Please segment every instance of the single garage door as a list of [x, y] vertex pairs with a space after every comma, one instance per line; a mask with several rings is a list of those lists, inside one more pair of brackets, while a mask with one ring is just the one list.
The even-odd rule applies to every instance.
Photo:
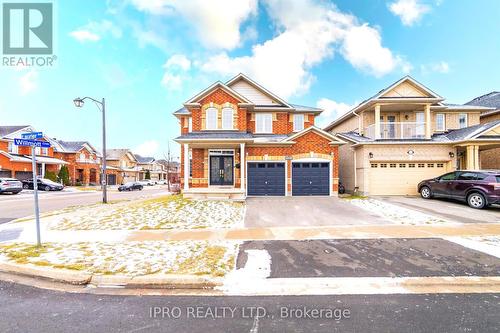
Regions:
[[292, 163], [292, 195], [295, 196], [322, 195], [329, 195], [329, 175], [330, 163]]
[[0, 178], [11, 178], [11, 171], [9, 170], [0, 170]]
[[247, 191], [249, 196], [285, 196], [285, 163], [258, 163], [248, 163], [247, 174]]
[[426, 162], [418, 162], [414, 163], [402, 162], [386, 162], [381, 163], [371, 163], [370, 174], [370, 195], [414, 195], [418, 194], [417, 190], [417, 186], [420, 181], [436, 177], [447, 172], [446, 163]]
[[17, 171], [16, 170], [14, 179], [15, 178], [19, 180], [24, 180], [31, 179], [33, 178], [33, 174], [32, 171]]

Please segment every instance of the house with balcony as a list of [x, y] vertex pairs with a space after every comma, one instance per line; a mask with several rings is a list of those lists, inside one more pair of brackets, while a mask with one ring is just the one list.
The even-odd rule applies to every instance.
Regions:
[[107, 184], [110, 185], [123, 184], [127, 182], [136, 181], [140, 180], [139, 179], [140, 168], [137, 165], [137, 160], [134, 154], [128, 149], [106, 149], [107, 175]]
[[71, 185], [96, 185], [100, 184], [101, 174], [101, 155], [88, 141], [66, 141], [54, 139], [51, 139], [51, 143], [54, 148], [54, 156], [64, 161], [68, 162], [68, 170]]
[[[500, 91], [494, 91], [487, 94], [477, 97], [466, 103], [466, 105], [481, 106], [486, 107], [490, 109], [483, 111], [480, 116], [480, 124], [486, 124], [491, 122], [500, 120]], [[500, 148], [495, 149], [490, 149], [482, 152], [480, 159], [481, 167], [484, 169], [493, 169], [500, 170]]]
[[[37, 131], [31, 126], [26, 125], [21, 126], [0, 126], [0, 177], [16, 178], [22, 180], [33, 178], [32, 169], [32, 151], [31, 147], [18, 146], [14, 144], [14, 138], [21, 138], [23, 134]], [[46, 148], [36, 147], [35, 150], [36, 157], [37, 175], [43, 178], [48, 170], [57, 174], [62, 166], [69, 163], [54, 156], [54, 147]], [[44, 137], [38, 140], [45, 141], [50, 141], [49, 137]]]
[[194, 96], [184, 103], [183, 107], [174, 112], [180, 124], [181, 135], [174, 140], [181, 145], [181, 187], [185, 197], [243, 199], [247, 196], [336, 195], [338, 190], [338, 147], [345, 142], [315, 126], [315, 119], [322, 111], [321, 109], [289, 103], [243, 74], [239, 74], [225, 83], [219, 81]]
[[176, 161], [170, 161], [163, 159], [157, 160], [157, 162], [161, 164], [162, 164], [166, 174], [166, 178], [164, 179], [169, 179], [170, 184], [179, 184], [180, 182], [180, 163]]
[[349, 143], [339, 148], [340, 159], [339, 176], [347, 191], [373, 195], [412, 195], [417, 193], [417, 184], [422, 180], [434, 177], [449, 171], [464, 169], [481, 169], [481, 155], [500, 146], [500, 121], [480, 122], [481, 115], [493, 108], [482, 106], [449, 104], [439, 95], [411, 77], [406, 76], [361, 103], [328, 125], [325, 130]]
[[150, 179], [154, 181], [166, 180], [167, 176], [167, 173], [162, 164], [157, 161], [154, 157], [144, 157], [135, 153], [134, 155], [137, 161], [137, 166], [139, 170], [139, 180], [146, 179], [146, 174], [149, 170], [150, 175]]

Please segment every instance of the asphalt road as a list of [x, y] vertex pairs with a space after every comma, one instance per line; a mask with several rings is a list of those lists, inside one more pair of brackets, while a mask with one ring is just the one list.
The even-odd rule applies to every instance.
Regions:
[[[414, 332], [498, 332], [500, 320], [500, 294], [440, 294], [418, 295], [298, 296], [238, 297], [208, 296], [118, 296], [57, 292], [0, 281], [0, 332], [7, 332], [111, 332], [219, 332], [297, 332]], [[317, 318], [304, 317], [309, 310], [317, 309]]]
[[[79, 205], [93, 204], [102, 201], [102, 192], [96, 192], [77, 191], [71, 192], [46, 192], [40, 191], [39, 199], [40, 211], [43, 212], [61, 209], [72, 206]], [[33, 195], [29, 193], [21, 193], [17, 195], [0, 195], [0, 224], [5, 223], [14, 219], [27, 216], [34, 214], [34, 204]], [[119, 192], [115, 190], [108, 191], [108, 200], [113, 200], [134, 199], [142, 197], [148, 197], [157, 195], [166, 194], [167, 189], [166, 186], [158, 186], [146, 187], [142, 191], [124, 192]]]

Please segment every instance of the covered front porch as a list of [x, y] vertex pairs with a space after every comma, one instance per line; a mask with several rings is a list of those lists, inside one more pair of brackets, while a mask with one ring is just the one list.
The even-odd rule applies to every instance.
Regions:
[[241, 140], [233, 141], [223, 140], [225, 141], [205, 142], [191, 142], [182, 144], [181, 161], [182, 161], [181, 180], [181, 186], [184, 196], [189, 198], [206, 199], [221, 199], [244, 200], [246, 196], [245, 167], [245, 154], [246, 142]]
[[500, 170], [500, 138], [492, 142], [469, 142], [458, 145], [457, 148], [458, 157], [457, 162], [457, 170], [470, 170], [493, 169]]

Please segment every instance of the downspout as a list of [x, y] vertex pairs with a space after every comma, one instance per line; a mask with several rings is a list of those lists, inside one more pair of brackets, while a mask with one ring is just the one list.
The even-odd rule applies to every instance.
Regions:
[[353, 160], [354, 158], [353, 164], [354, 168], [353, 172], [354, 176], [354, 185], [353, 194], [358, 191], [357, 176], [357, 162], [356, 153], [356, 149], [351, 147], [352, 148], [350, 148], [353, 153]]
[[358, 134], [361, 135], [363, 134], [361, 128], [361, 116], [359, 115], [354, 111], [351, 112], [354, 114], [357, 118], [358, 116]]

